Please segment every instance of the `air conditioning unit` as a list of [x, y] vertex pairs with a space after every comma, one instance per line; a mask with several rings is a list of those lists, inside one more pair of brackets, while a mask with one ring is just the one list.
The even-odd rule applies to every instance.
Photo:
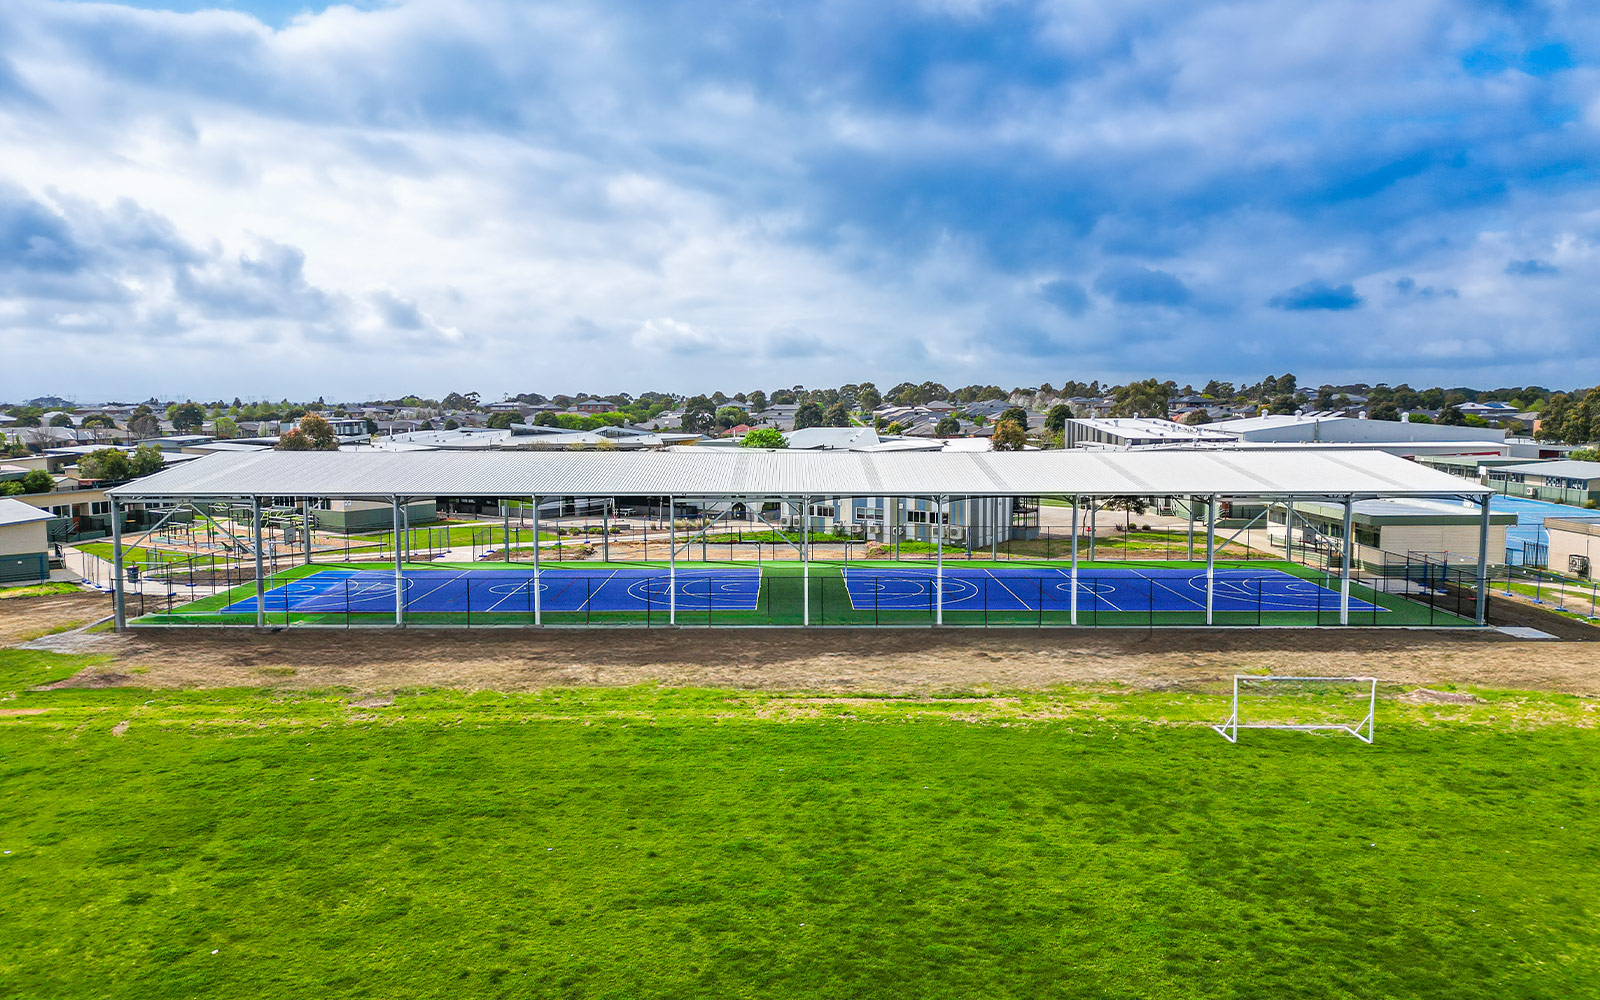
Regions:
[[1590, 577], [1590, 561], [1588, 555], [1572, 554], [1568, 556], [1568, 574], [1586, 579]]
[[947, 540], [953, 542], [964, 542], [966, 535], [966, 529], [963, 527], [947, 526]]

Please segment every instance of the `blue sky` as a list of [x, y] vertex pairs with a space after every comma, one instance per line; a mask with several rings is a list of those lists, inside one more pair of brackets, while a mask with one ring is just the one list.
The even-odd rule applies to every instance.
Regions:
[[278, 2], [101, 4], [7, 0], [0, 13], [0, 399], [49, 390], [87, 398], [160, 394], [363, 397], [452, 391], [733, 389], [902, 379], [1015, 384], [1137, 377], [1249, 379], [1293, 369], [1305, 379], [1573, 386], [1600, 383], [1600, 147], [1600, 17], [1590, 5], [1532, 2], [1261, 0], [1211, 4], [1157, 0], [614, 3], [443, 0], [335, 5]]

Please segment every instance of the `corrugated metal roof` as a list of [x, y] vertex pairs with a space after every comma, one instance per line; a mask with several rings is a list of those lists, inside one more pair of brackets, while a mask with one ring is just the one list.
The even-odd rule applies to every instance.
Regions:
[[20, 501], [8, 498], [0, 498], [0, 526], [7, 526], [28, 523], [50, 519], [53, 515], [49, 512]]
[[1594, 462], [1565, 459], [1513, 465], [1496, 466], [1495, 471], [1531, 475], [1549, 476], [1579, 480], [1589, 480], [1600, 479], [1600, 462]]
[[588, 452], [398, 453], [265, 452], [254, 454], [217, 454], [110, 490], [121, 498], [281, 496], [376, 497], [398, 496], [673, 495], [688, 497], [749, 496], [1012, 495], [1280, 495], [1441, 496], [1491, 493], [1478, 484], [1383, 453], [1088, 452], [1075, 450], [1014, 453], [889, 453], [765, 451], [746, 449], [696, 449], [685, 451], [629, 453]]

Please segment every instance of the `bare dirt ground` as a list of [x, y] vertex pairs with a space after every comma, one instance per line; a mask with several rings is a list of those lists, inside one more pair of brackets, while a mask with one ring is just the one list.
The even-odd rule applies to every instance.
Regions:
[[[431, 685], [474, 690], [528, 690], [559, 685], [628, 685], [641, 683], [837, 693], [905, 694], [1117, 683], [1143, 688], [1226, 679], [1231, 673], [1263, 669], [1324, 675], [1371, 674], [1389, 681], [1432, 686], [1467, 684], [1600, 695], [1600, 641], [1515, 640], [1491, 631], [1321, 630], [867, 630], [636, 630], [292, 630], [140, 629], [125, 634], [81, 633], [60, 637], [64, 650], [110, 657], [67, 683], [84, 686], [345, 688], [370, 694]], [[94, 620], [110, 610], [104, 597], [71, 595], [0, 601], [0, 643], [12, 644], [55, 628]], [[1518, 607], [1519, 622], [1555, 632], [1549, 613]]]
[[55, 631], [69, 629], [89, 624], [111, 614], [111, 604], [108, 596], [85, 592], [81, 593], [0, 599], [0, 646], [8, 646]]

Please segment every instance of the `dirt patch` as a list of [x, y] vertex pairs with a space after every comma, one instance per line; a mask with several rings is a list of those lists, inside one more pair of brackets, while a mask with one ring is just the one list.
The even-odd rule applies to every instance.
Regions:
[[8, 646], [61, 629], [76, 627], [87, 622], [95, 621], [111, 613], [111, 602], [109, 596], [86, 591], [77, 593], [17, 598], [0, 601], [0, 646]]
[[381, 708], [393, 706], [394, 700], [394, 695], [376, 696], [359, 699], [350, 702], [351, 707], [356, 708]]
[[45, 713], [50, 710], [43, 708], [33, 708], [31, 709], [0, 709], [0, 717], [32, 716]]
[[121, 737], [125, 735], [130, 726], [129, 720], [124, 720], [112, 727], [111, 732], [114, 736]]
[[91, 667], [81, 671], [69, 678], [38, 686], [37, 690], [53, 690], [67, 688], [104, 688], [124, 686], [133, 686], [134, 679], [131, 675], [95, 667]]
[[[140, 686], [196, 688], [245, 685], [304, 689], [342, 686], [364, 694], [435, 685], [470, 690], [530, 690], [553, 686], [651, 683], [844, 694], [913, 694], [1041, 689], [1056, 685], [1118, 683], [1142, 689], [1223, 680], [1236, 672], [1268, 671], [1331, 675], [1370, 674], [1391, 682], [1423, 686], [1455, 683], [1600, 694], [1600, 643], [1518, 641], [1492, 631], [1367, 630], [1178, 630], [1138, 631], [846, 629], [694, 630], [292, 630], [141, 629], [105, 639], [94, 651], [114, 657], [105, 668]], [[109, 685], [108, 674], [88, 672], [61, 685]]]
[[1398, 700], [1409, 703], [1426, 704], [1472, 704], [1481, 703], [1482, 699], [1470, 693], [1462, 692], [1447, 692], [1424, 688], [1418, 688], [1400, 695]]

